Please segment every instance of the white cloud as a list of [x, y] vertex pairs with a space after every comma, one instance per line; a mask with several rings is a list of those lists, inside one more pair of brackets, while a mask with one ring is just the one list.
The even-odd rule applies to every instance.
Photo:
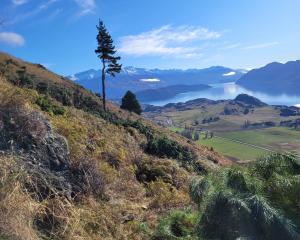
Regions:
[[197, 56], [202, 55], [199, 51], [199, 47], [191, 46], [191, 43], [219, 38], [221, 35], [220, 33], [203, 28], [191, 26], [187, 26], [173, 27], [169, 25], [166, 25], [156, 29], [136, 35], [125, 36], [120, 39], [120, 47], [119, 51], [127, 55], [140, 56], [150, 55], [155, 56], [174, 56], [188, 58]]
[[25, 42], [24, 38], [20, 35], [16, 33], [12, 32], [0, 32], [0, 43], [8, 44], [8, 45], [17, 47], [22, 46], [26, 43]]
[[60, 0], [46, 0], [48, 1], [43, 1], [42, 3], [38, 5], [32, 10], [28, 12], [26, 12], [22, 14], [15, 16], [14, 20], [10, 22], [10, 24], [14, 24], [25, 21], [26, 20], [30, 18], [32, 18], [44, 11], [48, 9], [51, 5], [59, 1]]
[[226, 77], [227, 76], [232, 76], [236, 75], [236, 72], [232, 71], [230, 72], [222, 75]]
[[27, 0], [12, 0], [12, 3], [15, 5], [22, 5], [28, 2]]
[[160, 82], [160, 79], [152, 78], [154, 79], [140, 79], [141, 82]]
[[279, 44], [278, 42], [267, 42], [269, 43], [264, 43], [253, 45], [248, 46], [241, 48], [244, 50], [260, 49], [267, 48], [275, 46]]
[[80, 11], [79, 16], [87, 15], [88, 14], [93, 13], [93, 12], [96, 7], [96, 5], [95, 0], [74, 0], [76, 4], [80, 7]]

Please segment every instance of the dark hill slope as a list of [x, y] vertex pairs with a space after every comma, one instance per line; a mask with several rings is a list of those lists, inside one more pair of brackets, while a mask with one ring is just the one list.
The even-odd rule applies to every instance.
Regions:
[[278, 63], [277, 62], [271, 63], [262, 68], [256, 69], [250, 71], [246, 74], [241, 77], [237, 82], [238, 84], [243, 86], [252, 90], [263, 91], [271, 93], [278, 93], [299, 94], [300, 90], [300, 60], [296, 61], [291, 61], [284, 64]]
[[243, 103], [247, 105], [250, 105], [256, 107], [260, 107], [267, 106], [267, 104], [259, 100], [259, 99], [249, 95], [245, 94], [240, 94], [233, 100], [235, 101]]
[[29, 63], [5, 54], [0, 54], [0, 211], [1, 215], [0, 226], [0, 237], [11, 239], [149, 239], [159, 217], [171, 209], [192, 206], [188, 192], [188, 179], [197, 174], [204, 174], [220, 165], [229, 164], [228, 160], [202, 146], [196, 145], [177, 135], [155, 125], [139, 116], [120, 110], [118, 106], [109, 103], [109, 112], [103, 112], [100, 98], [70, 81], [47, 70], [41, 65]]

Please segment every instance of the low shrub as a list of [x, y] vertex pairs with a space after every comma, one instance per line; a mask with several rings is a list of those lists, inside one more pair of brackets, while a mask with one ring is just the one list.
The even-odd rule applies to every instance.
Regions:
[[196, 230], [196, 225], [198, 217], [195, 213], [194, 215], [191, 211], [173, 211], [166, 217], [160, 220], [157, 228], [154, 234], [152, 239], [155, 240], [172, 240], [176, 239], [187, 240], [197, 239], [196, 234], [195, 236]]
[[76, 199], [80, 199], [83, 197], [94, 196], [95, 198], [105, 200], [107, 196], [106, 197], [105, 191], [106, 181], [104, 177], [101, 173], [97, 168], [96, 163], [91, 160], [81, 160], [74, 163], [70, 166], [70, 181], [72, 186], [73, 192], [73, 197]]
[[49, 98], [41, 96], [38, 96], [35, 103], [41, 108], [41, 110], [46, 112], [53, 113], [55, 115], [63, 115], [65, 114], [65, 110], [64, 108], [57, 105], [52, 102]]
[[197, 160], [197, 158], [196, 154], [192, 152], [190, 148], [181, 145], [165, 136], [153, 136], [148, 142], [145, 151], [150, 154], [152, 154], [159, 157], [164, 157], [176, 159], [180, 161], [185, 165], [187, 165]]
[[110, 166], [118, 170], [120, 167], [121, 162], [118, 155], [117, 154], [107, 153], [109, 152], [104, 152], [101, 154], [101, 158], [105, 160]]
[[248, 188], [243, 174], [242, 171], [241, 171], [237, 169], [233, 168], [229, 170], [227, 174], [227, 186], [233, 189], [234, 190], [241, 192], [245, 192], [248, 191]]
[[139, 182], [145, 183], [145, 184], [153, 181], [157, 181], [158, 179], [162, 179], [163, 181], [168, 183], [173, 184], [172, 177], [169, 173], [169, 169], [161, 165], [157, 162], [149, 160], [150, 161], [144, 160], [140, 160], [135, 162], [136, 169], [135, 172], [136, 177]]

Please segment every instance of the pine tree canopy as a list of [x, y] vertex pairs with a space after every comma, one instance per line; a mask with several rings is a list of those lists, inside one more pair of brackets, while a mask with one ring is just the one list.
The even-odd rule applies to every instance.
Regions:
[[103, 22], [103, 21], [100, 20], [98, 26], [96, 26], [98, 30], [97, 40], [98, 44], [98, 46], [95, 52], [102, 61], [105, 66], [106, 66], [105, 70], [105, 74], [106, 73], [113, 76], [121, 71], [122, 65], [117, 62], [121, 59], [119, 56], [115, 56], [116, 52], [115, 47], [113, 44], [113, 41], [111, 36], [107, 30]]
[[105, 82], [106, 74], [108, 74], [114, 77], [116, 73], [120, 73], [122, 67], [123, 66], [117, 62], [121, 59], [119, 56], [115, 56], [116, 52], [115, 47], [113, 44], [113, 41], [103, 22], [100, 19], [98, 27], [96, 26], [98, 31], [97, 38], [98, 46], [95, 52], [98, 56], [100, 59], [102, 63], [102, 95], [103, 107], [106, 112], [106, 97]]
[[137, 99], [136, 98], [135, 94], [128, 90], [122, 99], [121, 109], [123, 109], [127, 110], [131, 112], [134, 112], [138, 114], [141, 114], [142, 110], [140, 105]]

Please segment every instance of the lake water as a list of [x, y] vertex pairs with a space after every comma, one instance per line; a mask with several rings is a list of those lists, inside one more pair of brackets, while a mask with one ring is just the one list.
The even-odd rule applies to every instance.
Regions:
[[268, 104], [273, 105], [277, 105], [300, 106], [300, 92], [298, 96], [295, 95], [293, 96], [285, 94], [278, 95], [274, 95], [266, 93], [260, 92], [251, 91], [240, 86], [234, 83], [227, 83], [223, 84], [216, 84], [210, 85], [212, 88], [206, 90], [194, 92], [188, 92], [179, 94], [172, 98], [167, 100], [159, 101], [147, 102], [150, 104], [157, 106], [162, 106], [169, 103], [173, 103], [184, 102], [195, 99], [200, 98], [205, 98], [213, 100], [234, 99], [238, 95], [242, 93], [246, 93], [247, 94], [255, 97]]

